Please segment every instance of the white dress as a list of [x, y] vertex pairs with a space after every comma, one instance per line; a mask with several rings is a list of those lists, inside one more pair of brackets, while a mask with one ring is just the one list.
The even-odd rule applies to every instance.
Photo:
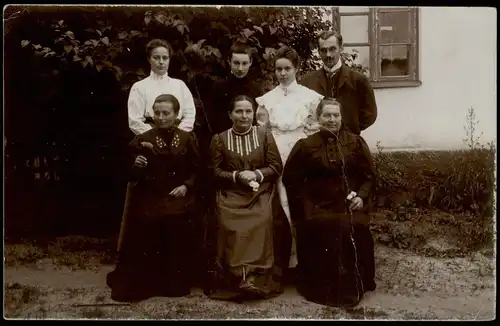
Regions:
[[193, 97], [188, 87], [182, 80], [170, 77], [167, 74], [159, 75], [151, 71], [150, 76], [133, 84], [129, 94], [128, 105], [129, 127], [136, 135], [144, 133], [152, 128], [149, 124], [145, 123], [146, 118], [152, 118], [154, 114], [153, 109], [154, 100], [160, 95], [165, 94], [169, 94], [173, 95], [178, 99], [180, 106], [178, 117], [181, 121], [178, 127], [183, 130], [188, 131], [192, 131], [195, 122], [196, 110]]
[[[255, 99], [258, 104], [257, 115], [258, 122], [262, 125], [266, 124], [269, 126], [274, 137], [284, 165], [293, 147], [298, 140], [318, 131], [318, 125], [316, 121], [316, 108], [323, 96], [320, 94], [295, 82], [286, 87], [280, 85], [262, 96]], [[290, 214], [286, 191], [280, 177], [278, 184], [278, 190], [281, 204], [291, 225]], [[295, 236], [293, 236], [292, 253], [290, 259], [290, 267], [296, 267], [297, 263]], [[294, 229], [291, 234], [295, 234]]]

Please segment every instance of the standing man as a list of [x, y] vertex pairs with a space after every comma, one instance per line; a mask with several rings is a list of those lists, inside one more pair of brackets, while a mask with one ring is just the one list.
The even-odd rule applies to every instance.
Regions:
[[341, 103], [342, 116], [344, 125], [352, 132], [358, 135], [374, 123], [377, 117], [377, 107], [373, 89], [367, 77], [361, 73], [353, 70], [342, 63], [341, 56], [341, 52], [343, 48], [343, 40], [341, 35], [334, 31], [323, 31], [318, 37], [317, 42], [319, 50], [319, 54], [323, 62], [324, 66], [318, 70], [310, 72], [302, 78], [301, 84], [321, 94], [326, 97], [334, 98]]

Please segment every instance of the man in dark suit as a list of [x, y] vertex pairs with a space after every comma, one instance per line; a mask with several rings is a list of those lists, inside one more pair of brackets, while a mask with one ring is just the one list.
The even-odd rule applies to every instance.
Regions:
[[301, 80], [301, 84], [319, 93], [326, 97], [335, 98], [342, 106], [341, 111], [344, 125], [352, 132], [358, 135], [374, 123], [377, 117], [377, 107], [373, 89], [367, 77], [361, 73], [353, 70], [342, 63], [341, 56], [341, 52], [343, 48], [343, 43], [342, 36], [334, 31], [323, 31], [319, 36], [317, 42], [320, 56], [323, 62], [324, 66], [318, 70], [306, 74]]

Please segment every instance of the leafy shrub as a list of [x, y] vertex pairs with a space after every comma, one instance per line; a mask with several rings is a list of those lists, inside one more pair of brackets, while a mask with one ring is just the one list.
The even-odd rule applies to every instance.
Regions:
[[[144, 49], [146, 43], [153, 38], [164, 38], [171, 42], [174, 52], [171, 64], [171, 73], [190, 82], [194, 80], [202, 85], [208, 81], [217, 79], [226, 74], [228, 63], [226, 59], [231, 45], [236, 40], [250, 44], [255, 52], [252, 74], [259, 80], [265, 89], [272, 87], [274, 76], [272, 60], [273, 53], [280, 44], [287, 44], [295, 48], [303, 59], [302, 72], [318, 68], [319, 58], [313, 54], [314, 40], [318, 31], [331, 28], [331, 22], [322, 20], [326, 11], [322, 8], [276, 7], [178, 7], [156, 8], [136, 7], [114, 8], [106, 7], [88, 8], [75, 6], [70, 8], [41, 9], [36, 7], [9, 7], [7, 13], [14, 19], [6, 29], [17, 42], [18, 46], [31, 51], [41, 65], [50, 65], [59, 70], [76, 70], [87, 69], [112, 72], [125, 90], [129, 89], [132, 83], [144, 77], [148, 68]], [[197, 98], [197, 90], [192, 91]]]
[[[144, 51], [146, 43], [153, 38], [164, 38], [170, 41], [175, 52], [171, 62], [170, 74], [187, 81], [195, 98], [200, 99], [209, 89], [208, 85], [227, 74], [228, 68], [227, 58], [231, 44], [235, 41], [245, 42], [252, 46], [254, 57], [251, 74], [267, 92], [275, 85], [273, 54], [280, 45], [287, 44], [296, 49], [302, 59], [301, 74], [319, 68], [320, 60], [313, 50], [316, 36], [319, 31], [331, 28], [331, 22], [323, 19], [324, 15], [332, 12], [321, 7], [203, 7], [133, 8], [129, 7], [119, 8], [104, 7], [90, 8], [74, 6], [67, 8], [43, 8], [10, 6], [5, 14], [10, 17], [7, 30], [11, 45], [31, 52], [38, 66], [53, 69], [53, 74], [58, 74], [61, 70], [85, 75], [93, 71], [99, 73], [103, 71], [114, 75], [123, 91], [128, 91], [133, 83], [145, 77], [149, 69]], [[354, 63], [359, 53], [355, 51], [341, 55], [347, 65], [366, 74], [368, 68]]]
[[[492, 143], [490, 148], [477, 148], [468, 150], [452, 151], [393, 152], [382, 152], [379, 147], [379, 152], [373, 155], [378, 174], [377, 195], [383, 197], [377, 201], [383, 206], [390, 207], [400, 204], [428, 208], [437, 208], [446, 211], [469, 211], [476, 214], [487, 215], [493, 215], [494, 168], [495, 148]], [[407, 195], [402, 203], [393, 199], [402, 193]]]
[[496, 145], [492, 142], [484, 146], [479, 143], [480, 136], [476, 136], [478, 122], [475, 117], [474, 108], [470, 107], [467, 111], [465, 129], [466, 136], [463, 141], [469, 149], [450, 151], [391, 152], [393, 153], [383, 152], [383, 148], [377, 143], [378, 152], [374, 155], [374, 159], [378, 174], [377, 191], [379, 206], [392, 206], [396, 205], [416, 206], [424, 208], [437, 208], [445, 211], [460, 212], [468, 212], [485, 217], [491, 217], [494, 213], [494, 200], [493, 195], [496, 190], [495, 179], [495, 163]]

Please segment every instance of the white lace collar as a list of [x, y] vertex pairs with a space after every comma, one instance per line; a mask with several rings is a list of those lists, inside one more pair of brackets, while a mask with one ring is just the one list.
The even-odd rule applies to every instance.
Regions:
[[292, 83], [286, 86], [284, 86], [280, 84], [278, 87], [285, 96], [286, 96], [291, 93], [296, 93], [294, 92], [300, 91], [300, 87], [296, 80], [295, 79]]
[[152, 69], [150, 73], [150, 78], [153, 80], [158, 81], [167, 80], [169, 79], [168, 72], [162, 75], [155, 73]]

